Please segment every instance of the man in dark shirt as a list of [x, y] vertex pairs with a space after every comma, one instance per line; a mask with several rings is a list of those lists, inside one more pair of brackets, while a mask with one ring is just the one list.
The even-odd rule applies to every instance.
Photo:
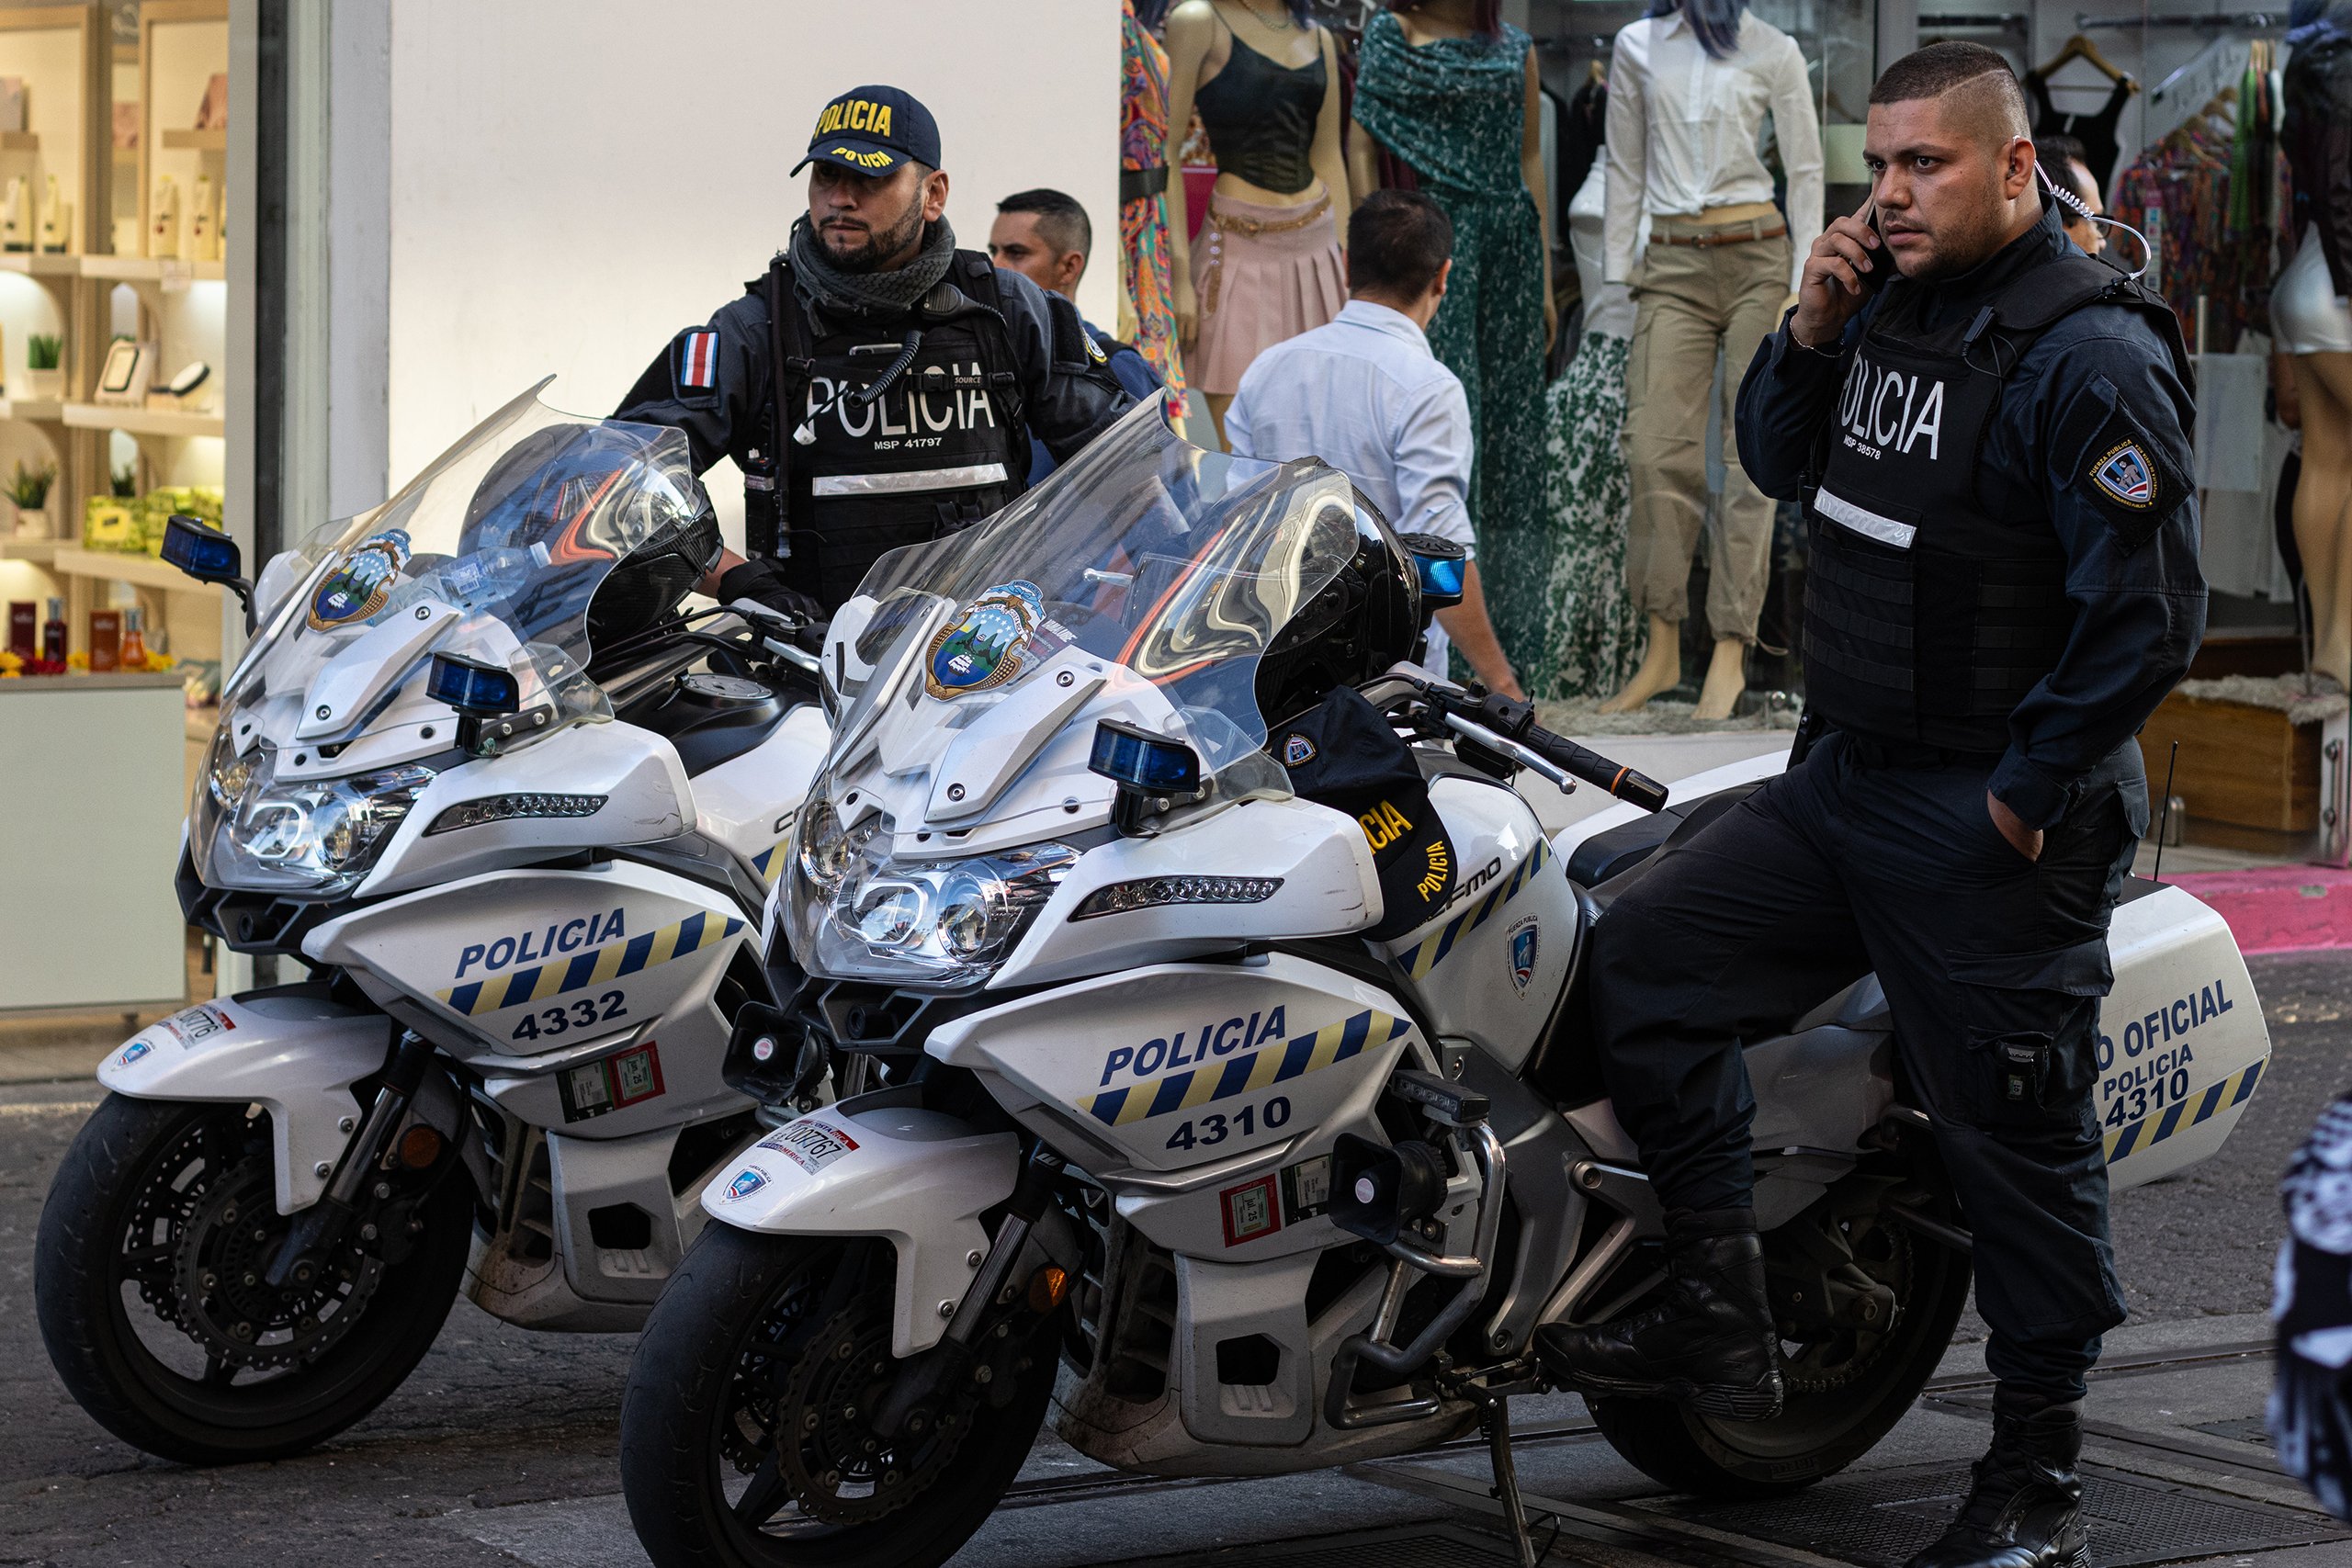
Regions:
[[[1946, 1171], [1969, 1231], [1996, 1393], [1994, 1444], [1958, 1520], [1914, 1568], [2071, 1568], [2080, 1562], [2079, 1402], [2103, 1332], [2126, 1315], [2109, 1238], [2106, 1169], [2095, 1111], [2096, 1010], [2112, 978], [2105, 935], [2149, 809], [2135, 732], [2187, 668], [2203, 632], [2188, 366], [2174, 318], [2152, 294], [2069, 246], [2040, 189], [2020, 90], [2001, 57], [1973, 44], [1939, 43], [1896, 62], [1872, 91], [1865, 143], [1875, 206], [1829, 225], [1804, 265], [1798, 303], [1746, 373], [1736, 419], [1742, 464], [1765, 492], [1808, 504], [1805, 669], [1810, 751], [1626, 887], [1595, 928], [1592, 1005], [1606, 1081], [1668, 1214], [1670, 1281], [1653, 1311], [1592, 1329], [1546, 1328], [1540, 1342], [1549, 1366], [1589, 1393], [1674, 1396], [1718, 1418], [1764, 1419], [1782, 1407], [1776, 1321], [1807, 1317], [1769, 1293], [1751, 1197], [1753, 1097], [1740, 1051], [1874, 969], [1892, 1009], [1903, 1097], [1929, 1118], [1911, 1168]], [[1796, 1388], [1792, 1404], [1846, 1397]]]

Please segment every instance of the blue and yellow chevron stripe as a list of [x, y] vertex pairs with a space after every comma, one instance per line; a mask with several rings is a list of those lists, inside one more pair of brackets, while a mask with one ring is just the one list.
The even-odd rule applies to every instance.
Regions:
[[1157, 1115], [1197, 1107], [1287, 1081], [1353, 1057], [1368, 1047], [1389, 1044], [1411, 1031], [1410, 1021], [1369, 1009], [1304, 1035], [1216, 1064], [1106, 1091], [1081, 1101], [1079, 1107], [1107, 1125], [1125, 1125]]
[[1509, 877], [1431, 935], [1395, 959], [1413, 980], [1423, 979], [1439, 962], [1447, 957], [1461, 938], [1486, 922], [1497, 909], [1514, 897], [1553, 857], [1548, 843], [1539, 836], [1532, 852]]
[[753, 858], [751, 863], [760, 876], [763, 886], [773, 888], [787, 861], [788, 838], [778, 842]]
[[461, 1015], [478, 1016], [614, 980], [688, 954], [735, 935], [746, 923], [740, 919], [696, 913], [671, 925], [562, 960], [454, 987], [438, 993], [440, 999]]
[[2158, 1113], [2136, 1120], [2105, 1135], [2106, 1158], [2111, 1164], [2170, 1137], [2183, 1123], [2192, 1126], [2203, 1122], [2225, 1106], [2236, 1106], [2251, 1096], [2267, 1061], [2266, 1056], [2211, 1086], [2200, 1097], [2184, 1098]]

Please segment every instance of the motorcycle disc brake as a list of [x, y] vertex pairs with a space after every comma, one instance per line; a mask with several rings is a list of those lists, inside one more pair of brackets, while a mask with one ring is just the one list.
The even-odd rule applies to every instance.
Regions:
[[209, 1354], [232, 1366], [264, 1371], [302, 1365], [326, 1353], [356, 1326], [382, 1278], [383, 1263], [347, 1240], [318, 1265], [311, 1280], [273, 1289], [264, 1276], [291, 1222], [276, 1212], [270, 1157], [248, 1157], [210, 1185], [179, 1233], [175, 1275], [178, 1323]]
[[962, 1393], [940, 1413], [938, 1431], [908, 1450], [884, 1442], [862, 1418], [877, 1404], [892, 1371], [889, 1299], [885, 1295], [869, 1297], [835, 1315], [812, 1336], [777, 1397], [773, 1432], [780, 1477], [806, 1517], [836, 1526], [872, 1522], [914, 1501], [933, 1483], [959, 1450], [978, 1401], [976, 1393]]
[[[1892, 1341], [1893, 1320], [1870, 1328], [1850, 1325], [1824, 1331], [1819, 1337], [1799, 1343], [1782, 1342], [1783, 1375], [1790, 1396], [1822, 1394], [1850, 1385], [1871, 1370]], [[1845, 1268], [1858, 1271], [1857, 1286], [1866, 1282], [1889, 1289], [1899, 1301], [1908, 1284], [1913, 1258], [1909, 1233], [1875, 1212], [1857, 1218], [1846, 1238], [1854, 1259]]]

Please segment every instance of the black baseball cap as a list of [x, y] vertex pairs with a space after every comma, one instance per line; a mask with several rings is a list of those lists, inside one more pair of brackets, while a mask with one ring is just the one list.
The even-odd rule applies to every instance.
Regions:
[[829, 102], [819, 116], [805, 157], [789, 173], [797, 175], [810, 163], [821, 159], [875, 177], [890, 175], [910, 159], [935, 169], [942, 164], [937, 125], [930, 111], [910, 94], [886, 85], [864, 85], [847, 91]]

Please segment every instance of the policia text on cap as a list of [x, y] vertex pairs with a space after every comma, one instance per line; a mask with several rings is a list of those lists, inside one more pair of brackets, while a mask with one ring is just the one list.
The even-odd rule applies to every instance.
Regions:
[[827, 613], [849, 597], [876, 558], [899, 546], [929, 540], [993, 513], [1019, 492], [1030, 463], [1030, 432], [1064, 460], [1131, 406], [1069, 303], [976, 253], [958, 250], [943, 213], [949, 192], [933, 118], [916, 99], [894, 88], [865, 85], [826, 104], [807, 148], [808, 209], [766, 272], [701, 326], [682, 331], [627, 395], [616, 417], [674, 426], [687, 436], [697, 472], [729, 456], [745, 473], [748, 565], [729, 553], [703, 585], [724, 599], [752, 595]]
[[2109, 1238], [2107, 1176], [2094, 1109], [2095, 1011], [2111, 982], [2106, 931], [2149, 809], [2135, 732], [2189, 664], [2206, 616], [2189, 453], [2190, 371], [2174, 317], [2152, 294], [2072, 246], [2039, 190], [2022, 94], [1998, 54], [1948, 41], [1898, 61], [1872, 91], [1864, 143], [1876, 209], [1837, 220], [1812, 249], [1795, 307], [1747, 370], [1737, 404], [1740, 460], [1765, 492], [1808, 505], [1804, 651], [1809, 717], [1824, 732], [1800, 763], [1749, 795], [1628, 888], [1596, 926], [1592, 998], [1606, 1081], [1668, 1210], [1670, 1282], [1657, 1310], [1598, 1327], [1545, 1329], [1546, 1362], [1589, 1391], [1678, 1395], [1720, 1417], [1758, 1419], [1780, 1409], [1783, 1390], [1751, 1198], [1751, 1094], [1738, 1042], [1762, 1037], [1872, 969], [1891, 1003], [1905, 1099], [1922, 1108], [1964, 1212], [1997, 1391], [1993, 1446], [1956, 1523], [1914, 1568], [2071, 1568], [2081, 1560], [2078, 1405], [2103, 1333], [2126, 1315]]

